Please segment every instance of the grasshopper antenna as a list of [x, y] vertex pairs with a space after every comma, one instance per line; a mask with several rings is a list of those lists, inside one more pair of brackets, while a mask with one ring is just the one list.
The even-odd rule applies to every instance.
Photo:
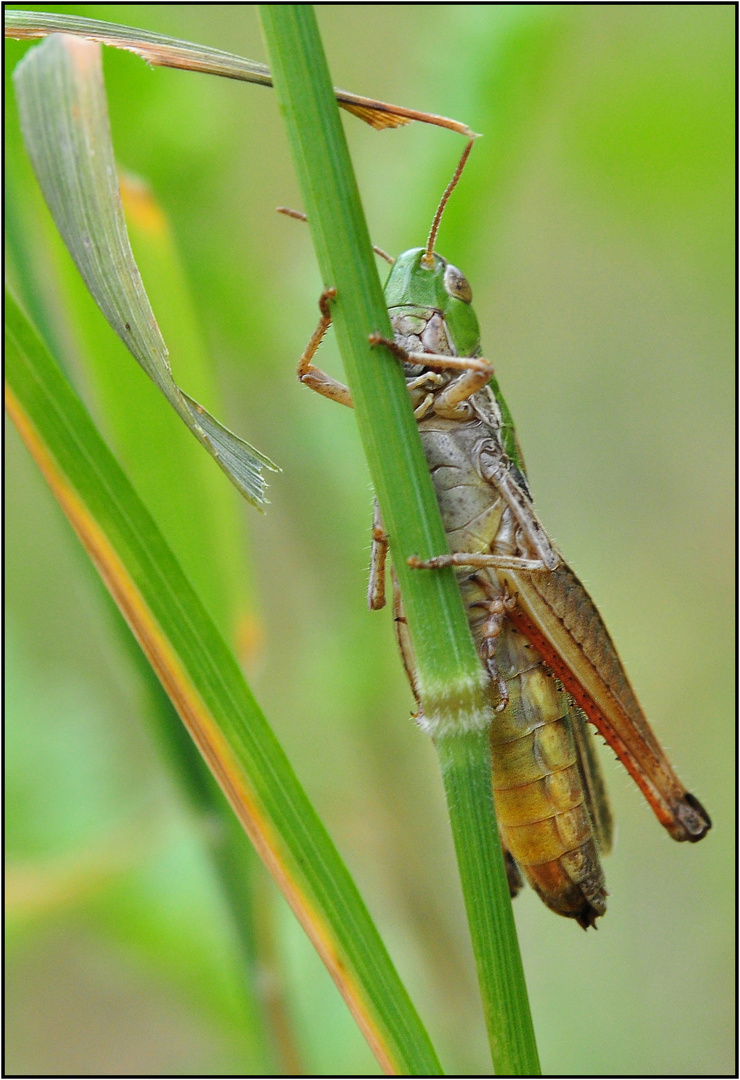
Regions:
[[440, 224], [446, 205], [460, 178], [476, 137], [475, 135], [467, 144], [455, 171], [449, 183], [442, 196], [433, 221], [427, 242], [425, 252], [420, 260], [428, 269], [433, 267], [434, 248]]
[[[307, 215], [301, 212], [285, 207], [279, 207], [275, 210], [285, 216], [301, 221], [307, 222]], [[389, 254], [379, 247], [372, 245], [372, 248], [375, 253], [390, 264], [393, 265], [395, 261]]]

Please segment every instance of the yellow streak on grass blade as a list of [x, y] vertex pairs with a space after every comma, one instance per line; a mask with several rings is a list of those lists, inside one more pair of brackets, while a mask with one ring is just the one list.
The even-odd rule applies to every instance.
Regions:
[[399, 1075], [401, 1070], [368, 1008], [362, 989], [350, 975], [348, 964], [337, 949], [330, 928], [311, 904], [300, 884], [292, 874], [282, 853], [283, 846], [269, 821], [262, 812], [254, 791], [204, 702], [109, 540], [57, 465], [18, 399], [6, 383], [5, 406], [19, 433], [181, 717], [212, 771], [259, 854], [323, 961], [381, 1067], [388, 1075]]

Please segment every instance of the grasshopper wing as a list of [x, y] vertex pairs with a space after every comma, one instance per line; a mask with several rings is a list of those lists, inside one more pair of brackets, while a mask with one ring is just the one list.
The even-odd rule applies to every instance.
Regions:
[[595, 842], [600, 855], [605, 856], [611, 851], [613, 839], [613, 819], [606, 789], [592, 734], [588, 728], [586, 715], [575, 703], [570, 710], [571, 728], [576, 749], [578, 767], [585, 795], [585, 800], [593, 826]]
[[550, 668], [616, 753], [643, 792], [659, 820], [676, 840], [699, 841], [711, 827], [711, 820], [698, 800], [682, 785], [655, 736], [636, 698], [609, 634], [588, 592], [567, 564], [562, 561], [554, 571], [541, 573], [504, 570], [499, 572], [517, 602], [509, 617], [537, 648]]

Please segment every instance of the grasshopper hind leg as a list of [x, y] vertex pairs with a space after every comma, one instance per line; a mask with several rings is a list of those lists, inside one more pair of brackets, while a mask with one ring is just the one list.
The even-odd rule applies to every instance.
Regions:
[[406, 674], [414, 696], [417, 707], [416, 720], [421, 717], [421, 707], [420, 696], [416, 675], [415, 660], [407, 623], [404, 612], [400, 588], [395, 573], [392, 571], [393, 591], [393, 606], [394, 630]]
[[388, 537], [383, 524], [378, 502], [375, 498], [373, 520], [370, 569], [369, 574], [367, 599], [370, 610], [381, 610], [385, 605], [386, 601], [385, 590], [386, 568], [388, 548]]

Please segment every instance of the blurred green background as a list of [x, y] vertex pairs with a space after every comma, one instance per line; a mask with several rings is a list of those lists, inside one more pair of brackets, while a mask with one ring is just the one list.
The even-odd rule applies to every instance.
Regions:
[[[484, 342], [517, 423], [539, 514], [599, 604], [648, 714], [681, 776], [711, 811], [715, 828], [697, 848], [672, 843], [610, 752], [602, 757], [618, 823], [617, 847], [606, 865], [610, 908], [595, 935], [551, 914], [527, 891], [514, 904], [544, 1072], [558, 1074], [718, 1074], [734, 1069], [733, 534], [734, 334], [734, 8], [730, 5], [460, 5], [323, 5], [318, 12], [334, 82], [351, 91], [460, 118], [482, 134], [447, 212], [437, 247], [470, 278]], [[147, 67], [134, 56], [107, 48], [104, 57], [113, 138], [119, 165], [147, 182], [170, 222], [220, 396], [217, 415], [280, 464], [265, 517], [247, 507], [205, 454], [199, 453], [240, 523], [243, 564], [219, 576], [201, 552], [180, 555], [214, 611], [233, 638], [258, 699], [356, 879], [449, 1072], [491, 1071], [434, 750], [408, 719], [412, 702], [395, 650], [389, 613], [369, 614], [364, 603], [372, 497], [352, 415], [298, 386], [294, 366], [315, 324], [320, 286], [307, 228], [273, 214], [276, 204], [301, 206], [273, 91], [212, 77]], [[225, 1074], [249, 1071], [251, 1056], [232, 927], [204, 848], [204, 825], [185, 803], [148, 720], [139, 671], [77, 542], [11, 427], [6, 460], [7, 707], [7, 1071], [30, 1074]], [[393, 254], [424, 242], [437, 201], [464, 146], [460, 136], [418, 124], [382, 134], [344, 117], [373, 240]], [[257, 878], [270, 943], [266, 978], [278, 981], [302, 1071], [343, 1075], [378, 1071], [337, 993], [275, 889]], [[14, 279], [43, 282], [34, 315], [61, 353], [105, 432], [105, 411], [83, 364], [65, 291], [71, 268], [49, 237], [49, 220], [21, 147], [11, 84], [7, 84], [7, 223]], [[37, 7], [119, 21], [265, 60], [255, 9], [238, 5], [129, 5]], [[91, 305], [83, 314], [142, 418], [139, 453], [150, 458], [162, 436], [144, 379]], [[177, 378], [180, 320], [150, 293]], [[163, 523], [175, 504], [166, 490], [143, 496]], [[320, 362], [342, 374], [330, 334]], [[218, 607], [224, 582], [231, 582], [231, 623]], [[8, 43], [8, 70], [30, 45]], [[185, 459], [172, 491], [189, 491]]]

